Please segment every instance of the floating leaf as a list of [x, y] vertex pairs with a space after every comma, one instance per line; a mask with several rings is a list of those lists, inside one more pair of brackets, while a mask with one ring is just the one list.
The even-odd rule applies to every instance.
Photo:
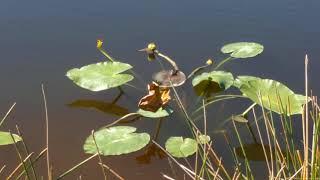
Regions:
[[261, 78], [253, 76], [238, 76], [235, 80], [233, 86], [238, 87], [236, 88], [240, 88], [243, 84], [247, 84], [249, 81], [254, 80], [260, 80]]
[[192, 85], [193, 85], [195, 90], [198, 95], [201, 95], [205, 93], [210, 92], [214, 93], [222, 91], [227, 89], [233, 84], [234, 78], [233, 80], [233, 76], [231, 73], [223, 71], [213, 71], [208, 73], [206, 72], [201, 74], [195, 77], [192, 81]]
[[[148, 144], [150, 140], [149, 134], [145, 133], [135, 133], [136, 129], [135, 127], [125, 126], [114, 126], [116, 127], [105, 128], [95, 132], [94, 135], [97, 145], [101, 154], [105, 156], [112, 155], [117, 155], [126, 154], [140, 150]], [[84, 146], [84, 152], [90, 154], [94, 154], [98, 152], [92, 136], [91, 134], [86, 140]]]
[[0, 145], [5, 145], [14, 144], [14, 142], [12, 138], [13, 135], [15, 141], [16, 142], [21, 141], [22, 139], [21, 137], [15, 134], [12, 134], [12, 137], [10, 133], [11, 132], [4, 132], [0, 131]]
[[206, 135], [200, 135], [198, 138], [200, 143], [202, 144], [206, 144], [206, 143], [210, 142], [211, 139], [210, 136]]
[[167, 151], [173, 156], [179, 158], [183, 157], [187, 157], [193, 154], [197, 151], [197, 142], [193, 139], [189, 138], [177, 137], [171, 137], [166, 141], [165, 146]]
[[159, 118], [168, 116], [173, 113], [173, 110], [169, 108], [168, 107], [163, 109], [161, 106], [156, 112], [148, 111], [142, 110], [144, 109], [140, 109], [136, 112], [142, 116], [150, 118]]
[[263, 45], [257, 43], [251, 42], [238, 42], [234, 43], [228, 44], [222, 47], [221, 50], [223, 53], [227, 54], [231, 53], [230, 56], [236, 58], [247, 58], [256, 56], [261, 53], [262, 53], [264, 49]]
[[99, 62], [99, 63], [87, 65], [80, 68], [76, 68], [72, 69], [67, 72], [66, 76], [70, 79], [76, 84], [81, 87], [93, 91], [99, 91], [117, 87], [126, 83], [132, 80], [134, 76], [127, 74], [119, 74], [132, 68], [132, 66], [128, 64], [119, 62]]
[[[267, 109], [271, 110], [280, 114], [286, 113], [288, 115], [301, 114], [303, 109], [302, 107], [305, 103], [305, 96], [300, 95], [296, 94], [286, 86], [274, 80], [266, 79], [257, 79], [253, 80], [250, 80], [242, 84], [239, 88], [243, 95], [251, 99], [251, 100]], [[261, 103], [260, 101], [261, 98]]]

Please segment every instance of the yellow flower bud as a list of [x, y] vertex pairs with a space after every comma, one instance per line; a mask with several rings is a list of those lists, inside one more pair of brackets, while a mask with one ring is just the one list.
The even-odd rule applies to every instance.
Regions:
[[209, 65], [213, 64], [213, 61], [210, 59], [209, 58], [206, 62], [207, 65]]
[[157, 48], [155, 43], [149, 43], [147, 47], [149, 49], [147, 50], [153, 51], [157, 49], [155, 48]]
[[100, 38], [99, 40], [98, 38], [96, 46], [98, 49], [102, 47], [103, 42]]

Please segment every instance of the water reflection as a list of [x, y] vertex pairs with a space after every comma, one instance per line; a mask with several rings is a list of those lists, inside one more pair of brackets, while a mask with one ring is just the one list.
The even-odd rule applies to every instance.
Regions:
[[[166, 153], [162, 150], [156, 145], [152, 143], [150, 143], [146, 148], [146, 149], [143, 154], [137, 157], [136, 158], [138, 164], [150, 164], [151, 162], [151, 158], [154, 157], [159, 158], [157, 159], [162, 159], [166, 157], [167, 157]], [[159, 135], [160, 130], [163, 119], [162, 118], [158, 120], [156, 128], [152, 139], [155, 141], [156, 141]]]
[[[265, 161], [266, 159], [265, 155], [264, 154], [263, 148], [264, 148], [268, 157], [268, 161], [270, 161], [270, 146], [268, 145], [264, 145], [257, 143], [252, 143], [248, 144], [244, 144], [243, 147], [247, 158], [251, 161]], [[243, 154], [241, 146], [240, 146], [236, 148], [236, 153], [238, 157], [244, 158], [244, 154]], [[275, 148], [271, 147], [271, 150], [274, 151], [274, 149]]]
[[118, 96], [113, 100], [110, 102], [106, 102], [97, 100], [81, 99], [75, 101], [67, 105], [70, 107], [77, 108], [86, 108], [95, 109], [104, 113], [105, 113], [117, 116], [123, 116], [129, 113], [129, 111], [128, 109], [123, 107], [116, 104], [117, 102], [123, 94], [121, 91]]

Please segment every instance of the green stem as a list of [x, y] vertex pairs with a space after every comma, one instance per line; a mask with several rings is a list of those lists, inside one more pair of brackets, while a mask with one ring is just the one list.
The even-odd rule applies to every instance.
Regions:
[[163, 54], [156, 50], [155, 53], [159, 56], [166, 60], [167, 61], [172, 65], [176, 72], [177, 71], [179, 70], [179, 69], [176, 63], [174, 62], [176, 61], [174, 61], [169, 57]]
[[229, 61], [235, 58], [229, 57], [225, 59], [220, 62], [214, 69], [215, 70], [216, 70], [224, 64]]
[[103, 49], [102, 48], [98, 48], [98, 50], [112, 62], [116, 61]]

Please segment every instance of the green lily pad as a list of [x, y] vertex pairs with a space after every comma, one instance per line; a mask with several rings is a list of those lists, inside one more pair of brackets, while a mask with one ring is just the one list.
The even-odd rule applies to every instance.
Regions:
[[[114, 127], [105, 128], [95, 132], [94, 135], [98, 148], [101, 154], [105, 156], [112, 155], [117, 155], [126, 154], [140, 150], [148, 144], [150, 140], [149, 134], [145, 133], [135, 133], [136, 129], [135, 127], [125, 126], [116, 126]], [[83, 148], [84, 148], [85, 153], [94, 154], [98, 152], [92, 136], [91, 134], [86, 140]]]
[[[14, 144], [14, 142], [15, 141], [16, 142], [18, 142], [22, 140], [23, 139], [19, 136], [15, 134], [12, 134], [12, 136], [11, 136], [10, 132], [4, 132], [0, 131], [0, 145], [5, 145]], [[13, 140], [12, 137], [13, 135], [14, 138], [14, 141]]]
[[227, 54], [231, 53], [230, 56], [236, 58], [247, 58], [256, 56], [261, 53], [262, 53], [264, 49], [263, 45], [257, 43], [251, 42], [238, 42], [234, 43], [228, 44], [222, 47], [221, 50], [223, 53]]
[[[301, 114], [303, 110], [303, 106], [305, 103], [305, 96], [296, 94], [291, 90], [283, 84], [277, 81], [268, 79], [254, 79], [256, 80], [251, 80], [244, 83], [239, 88], [243, 95], [249, 98], [256, 103], [264, 107], [265, 108], [280, 114], [294, 115], [295, 114]], [[261, 98], [261, 103], [260, 101]]]
[[76, 84], [81, 87], [93, 91], [100, 91], [120, 86], [130, 81], [134, 78], [132, 75], [126, 74], [119, 74], [132, 68], [132, 66], [128, 64], [119, 62], [99, 62], [99, 63], [87, 65], [80, 68], [76, 68], [72, 69], [67, 72], [66, 76], [70, 79]]
[[238, 87], [236, 88], [240, 88], [243, 84], [247, 84], [249, 81], [254, 80], [260, 80], [261, 78], [253, 76], [237, 76], [237, 77], [234, 82], [233, 86]]
[[165, 146], [166, 150], [173, 156], [179, 158], [183, 157], [187, 157], [194, 154], [197, 150], [197, 142], [193, 139], [189, 138], [177, 137], [171, 137], [166, 141]]
[[214, 71], [210, 72], [206, 72], [201, 74], [197, 76], [192, 80], [192, 84], [197, 94], [200, 95], [207, 93], [215, 93], [226, 90], [227, 89], [233, 84], [234, 78], [233, 80], [233, 76], [231, 73], [223, 71]]
[[140, 109], [136, 112], [142, 116], [150, 118], [159, 118], [168, 116], [173, 113], [173, 110], [169, 108], [164, 108], [164, 110], [161, 106], [161, 108], [159, 108], [156, 112], [148, 111], [141, 109]]

